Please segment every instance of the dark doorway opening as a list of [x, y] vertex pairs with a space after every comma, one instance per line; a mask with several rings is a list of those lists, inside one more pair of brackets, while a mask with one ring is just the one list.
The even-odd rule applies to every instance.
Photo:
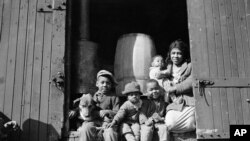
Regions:
[[[181, 38], [188, 43], [188, 32], [187, 15], [187, 11], [186, 0], [142, 0], [90, 0], [89, 14], [90, 40], [99, 44], [99, 56], [101, 61], [102, 67], [109, 66], [113, 66], [115, 50], [117, 41], [121, 35], [129, 33], [143, 33], [147, 34], [151, 36], [155, 44], [157, 52], [165, 57], [168, 50], [169, 44], [174, 40]], [[72, 19], [73, 27], [72, 26], [73, 33], [73, 39], [76, 32], [78, 32], [76, 27], [79, 19], [73, 17], [79, 15], [79, 8], [76, 1], [73, 5], [73, 13]]]
[[[189, 44], [188, 30], [187, 9], [186, 0], [117, 0], [89, 0], [89, 27], [90, 39], [88, 40], [98, 43], [99, 47], [98, 54], [101, 66], [101, 69], [105, 69], [109, 70], [113, 72], [114, 61], [116, 46], [119, 37], [125, 34], [132, 33], [143, 33], [151, 36], [154, 42], [156, 48], [157, 54], [161, 55], [165, 58], [168, 52], [168, 48], [171, 42], [177, 39], [181, 39]], [[73, 40], [79, 31], [77, 27], [79, 23], [78, 19], [79, 13], [79, 6], [77, 1], [73, 1], [72, 16], [72, 38]], [[77, 97], [71, 96], [71, 103]]]
[[165, 56], [167, 53], [169, 44], [174, 40], [180, 38], [188, 42], [188, 32], [186, 0], [144, 0], [114, 0], [95, 0], [91, 0], [90, 9], [90, 36], [91, 40], [100, 44], [100, 56], [103, 63], [112, 66], [114, 61], [114, 55], [117, 41], [120, 36], [127, 33], [143, 33], [147, 34], [151, 36], [155, 44], [156, 48], [158, 54]]

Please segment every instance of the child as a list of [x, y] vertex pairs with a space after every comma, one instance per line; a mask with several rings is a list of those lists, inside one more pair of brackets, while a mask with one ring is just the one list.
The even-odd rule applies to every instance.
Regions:
[[[116, 131], [115, 127], [111, 128], [106, 128], [106, 127], [112, 120], [114, 116], [117, 112], [119, 109], [119, 99], [116, 95], [112, 93], [111, 89], [117, 84], [114, 77], [113, 76], [111, 72], [104, 70], [102, 70], [98, 72], [96, 85], [98, 89], [98, 91], [94, 94], [93, 99], [97, 107], [100, 109], [99, 114], [100, 119], [99, 121], [103, 134], [104, 141], [117, 141], [118, 139], [118, 135]], [[93, 123], [94, 122], [88, 122], [81, 126], [80, 131], [79, 129], [81, 136], [80, 134], [81, 140], [79, 141], [95, 141], [97, 136], [97, 129], [101, 129], [98, 127], [97, 122]]]
[[163, 59], [164, 58], [160, 55], [157, 55], [153, 57], [153, 61], [152, 61], [150, 69], [149, 74], [150, 79], [154, 79], [158, 81], [159, 84], [162, 88], [163, 84], [163, 78], [168, 77], [169, 77], [171, 73], [171, 69], [168, 65], [167, 68], [168, 69], [165, 69], [165, 65]]
[[[166, 110], [167, 103], [163, 100], [161, 92], [162, 92], [160, 87], [157, 81], [153, 79], [149, 79], [151, 80], [148, 80], [146, 86], [147, 86], [148, 100], [143, 102], [140, 115], [139, 118], [141, 126], [141, 141], [149, 141], [153, 140], [166, 141], [168, 136], [167, 127], [164, 122], [164, 118]], [[154, 132], [158, 132], [155, 135]]]
[[141, 108], [142, 102], [140, 99], [140, 95], [142, 95], [142, 92], [140, 91], [140, 87], [138, 83], [136, 82], [131, 82], [125, 85], [125, 89], [122, 93], [122, 94], [127, 96], [127, 100], [120, 108], [118, 112], [115, 116], [113, 120], [108, 126], [108, 127], [112, 127], [113, 126], [121, 123], [121, 129], [122, 135], [124, 135], [126, 140], [129, 141], [139, 141], [140, 139], [140, 134], [139, 115], [139, 109]]

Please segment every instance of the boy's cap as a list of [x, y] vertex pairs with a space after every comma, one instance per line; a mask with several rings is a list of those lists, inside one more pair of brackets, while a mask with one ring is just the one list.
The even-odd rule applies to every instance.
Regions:
[[141, 94], [142, 96], [142, 92], [140, 90], [140, 85], [136, 82], [132, 81], [132, 82], [126, 84], [125, 87], [124, 91], [121, 92], [123, 93], [121, 94], [126, 95], [133, 92], [137, 92]]
[[118, 84], [112, 73], [106, 70], [100, 70], [97, 74], [97, 79], [101, 76], [109, 76], [114, 85], [117, 85]]

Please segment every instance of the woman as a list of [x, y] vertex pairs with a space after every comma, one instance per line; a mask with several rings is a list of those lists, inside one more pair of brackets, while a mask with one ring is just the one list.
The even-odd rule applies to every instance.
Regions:
[[165, 118], [165, 123], [167, 126], [169, 131], [177, 133], [180, 133], [187, 132], [195, 130], [195, 109], [194, 107], [195, 103], [192, 91], [192, 83], [191, 64], [189, 61], [189, 54], [187, 46], [182, 40], [175, 40], [170, 46], [168, 54], [166, 61], [168, 65], [168, 67], [171, 67], [171, 74], [170, 78], [165, 78], [164, 83], [163, 81], [163, 86], [166, 92], [166, 97], [170, 98], [171, 103], [169, 104], [167, 108], [167, 112]]

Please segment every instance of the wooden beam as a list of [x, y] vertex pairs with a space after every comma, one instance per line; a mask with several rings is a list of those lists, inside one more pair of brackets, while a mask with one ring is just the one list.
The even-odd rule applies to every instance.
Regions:
[[[202, 86], [210, 88], [228, 88], [226, 87], [231, 88], [245, 88], [250, 87], [250, 78], [236, 78], [233, 77], [229, 78], [199, 78], [195, 79], [194, 85], [196, 89], [197, 88], [200, 86]], [[208, 84], [209, 83], [211, 84]], [[204, 84], [206, 85], [203, 85]]]

